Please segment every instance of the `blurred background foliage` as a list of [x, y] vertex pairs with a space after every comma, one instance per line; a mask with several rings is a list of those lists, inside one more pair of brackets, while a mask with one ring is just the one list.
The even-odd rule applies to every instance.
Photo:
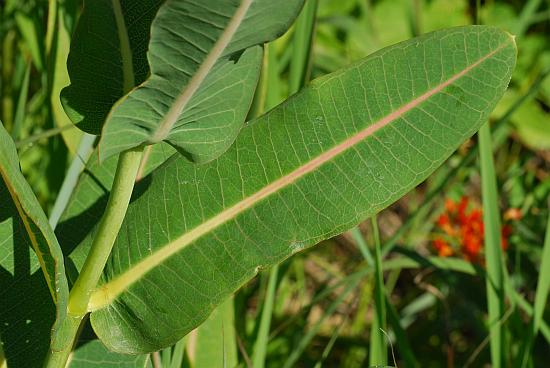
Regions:
[[[373, 343], [388, 344], [386, 360], [389, 366], [455, 367], [488, 365], [490, 361], [482, 241], [475, 260], [468, 256], [462, 236], [461, 223], [455, 223], [455, 233], [445, 226], [445, 215], [457, 216], [451, 207], [465, 201], [464, 216], [472, 216], [481, 209], [480, 169], [477, 157], [477, 141], [475, 137], [464, 144], [429, 180], [378, 216], [377, 221], [369, 221], [287, 261], [274, 270], [264, 272], [236, 295], [234, 303], [216, 316], [229, 314], [235, 326], [228, 349], [238, 352], [239, 366], [270, 367], [363, 367], [372, 365]], [[476, 16], [481, 23], [499, 26], [517, 36], [518, 62], [510, 87], [491, 117], [499, 203], [506, 230], [505, 264], [512, 288], [506, 290], [506, 314], [499, 322], [504, 330], [503, 357], [505, 367], [541, 367], [548, 366], [550, 330], [546, 324], [537, 336], [530, 336], [531, 315], [540, 273], [549, 278], [550, 270], [539, 269], [547, 225], [550, 184], [550, 0], [482, 0], [477, 9], [475, 0], [309, 0], [295, 27], [278, 40], [266, 46], [266, 65], [251, 116], [271, 108], [311, 79], [336, 70], [383, 47], [437, 29], [473, 23]], [[71, 125], [60, 104], [59, 91], [69, 83], [65, 63], [69, 50], [70, 38], [82, 7], [81, 0], [2, 0], [0, 13], [0, 118], [18, 145], [22, 170], [48, 213], [52, 208], [71, 162], [83, 159], [77, 153], [82, 133]], [[376, 291], [376, 241], [374, 227], [379, 230], [383, 273], [383, 291]], [[386, 325], [382, 332], [374, 327], [378, 311], [373, 308], [377, 293], [385, 307]], [[192, 351], [200, 336], [191, 336], [183, 364], [201, 361], [201, 351]], [[181, 355], [182, 344], [162, 356]], [[542, 315], [550, 322], [550, 308], [545, 307]]]

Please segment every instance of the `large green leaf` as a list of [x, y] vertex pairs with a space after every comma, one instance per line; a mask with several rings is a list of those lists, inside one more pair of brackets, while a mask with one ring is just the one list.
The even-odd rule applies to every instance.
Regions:
[[346, 230], [389, 205], [427, 177], [467, 138], [477, 130], [504, 92], [514, 67], [516, 50], [512, 36], [492, 27], [470, 26], [436, 32], [389, 47], [338, 72], [313, 81], [310, 86], [247, 126], [227, 153], [209, 164], [195, 165], [174, 157], [137, 185], [136, 191], [103, 276], [102, 285], [92, 296], [92, 324], [97, 334], [111, 350], [133, 353], [153, 351], [172, 344], [206, 319], [210, 311], [264, 267], [272, 265], [321, 240]]
[[292, 22], [302, 6], [303, 0], [288, 0], [283, 4], [269, 0], [167, 0], [160, 9], [151, 27], [151, 38], [147, 55], [152, 75], [145, 82], [116, 104], [108, 117], [102, 132], [99, 152], [103, 159], [127, 149], [144, 144], [166, 141], [176, 147], [192, 160], [202, 162], [213, 159], [226, 150], [235, 138], [245, 119], [251, 103], [258, 80], [262, 56], [261, 44], [275, 38], [284, 32]]
[[73, 122], [81, 129], [89, 133], [98, 134], [113, 104], [132, 88], [146, 79], [149, 72], [146, 55], [151, 24], [163, 0], [86, 0], [72, 42], [67, 65], [71, 82], [69, 86], [62, 91], [61, 97], [65, 110]]
[[[0, 126], [0, 333], [2, 346], [9, 367], [40, 367], [50, 344], [50, 333], [54, 322], [58, 325], [65, 319], [68, 288], [64, 268], [62, 252], [47, 219], [30, 187], [19, 170], [19, 162], [15, 145], [1, 123]], [[55, 339], [51, 345], [57, 348]]]

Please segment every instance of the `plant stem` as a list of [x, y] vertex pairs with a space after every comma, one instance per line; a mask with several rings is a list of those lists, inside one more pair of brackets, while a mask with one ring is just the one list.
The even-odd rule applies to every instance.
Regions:
[[88, 302], [91, 293], [96, 286], [108, 258], [110, 254], [128, 207], [136, 176], [140, 163], [144, 148], [140, 148], [128, 150], [120, 155], [111, 192], [107, 206], [98, 228], [89, 253], [83, 266], [79, 276], [70, 293], [68, 308], [69, 313], [73, 315], [82, 315], [88, 312]]
[[113, 246], [125, 216], [130, 200], [143, 152], [143, 147], [139, 147], [124, 152], [120, 155], [109, 200], [95, 236], [89, 253], [78, 277], [69, 295], [68, 310], [68, 316], [57, 336], [61, 341], [61, 349], [52, 349], [46, 360], [46, 367], [57, 368], [65, 367], [69, 355], [75, 342], [80, 324], [83, 319], [88, 312], [88, 305], [91, 293], [95, 289]]

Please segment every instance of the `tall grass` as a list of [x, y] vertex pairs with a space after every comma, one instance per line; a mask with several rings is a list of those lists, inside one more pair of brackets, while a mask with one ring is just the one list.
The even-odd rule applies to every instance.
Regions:
[[370, 333], [370, 345], [369, 366], [383, 366], [387, 365], [387, 348], [385, 332], [386, 328], [386, 309], [385, 305], [386, 299], [382, 267], [381, 248], [379, 231], [376, 217], [371, 217], [371, 223], [373, 236], [375, 255], [375, 264], [374, 262], [375, 274], [374, 303], [374, 316]]
[[486, 281], [486, 288], [488, 308], [488, 319], [490, 334], [491, 359], [493, 367], [503, 367], [503, 334], [500, 322], [504, 315], [505, 303], [505, 294], [504, 287], [506, 271], [503, 262], [500, 213], [498, 203], [498, 191], [492, 153], [491, 131], [487, 122], [479, 130], [479, 143], [482, 185], [483, 215], [485, 234], [485, 257], [487, 270]]

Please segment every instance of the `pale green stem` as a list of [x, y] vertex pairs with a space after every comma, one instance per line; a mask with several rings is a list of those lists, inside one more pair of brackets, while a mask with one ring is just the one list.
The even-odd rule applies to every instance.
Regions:
[[51, 350], [46, 361], [46, 367], [61, 368], [65, 366], [77, 336], [81, 322], [88, 312], [88, 305], [91, 293], [96, 288], [125, 216], [130, 200], [143, 152], [143, 147], [134, 149], [123, 152], [120, 156], [109, 200], [95, 236], [89, 253], [78, 277], [69, 295], [68, 316], [58, 336], [64, 341], [57, 345], [63, 347], [55, 351]]
[[124, 152], [120, 156], [112, 188], [107, 207], [99, 225], [97, 233], [94, 239], [89, 253], [83, 266], [79, 276], [70, 293], [68, 308], [70, 314], [77, 315], [82, 315], [88, 312], [88, 303], [91, 293], [96, 287], [103, 269], [110, 254], [128, 207], [136, 176], [140, 163], [143, 151], [142, 147]]

